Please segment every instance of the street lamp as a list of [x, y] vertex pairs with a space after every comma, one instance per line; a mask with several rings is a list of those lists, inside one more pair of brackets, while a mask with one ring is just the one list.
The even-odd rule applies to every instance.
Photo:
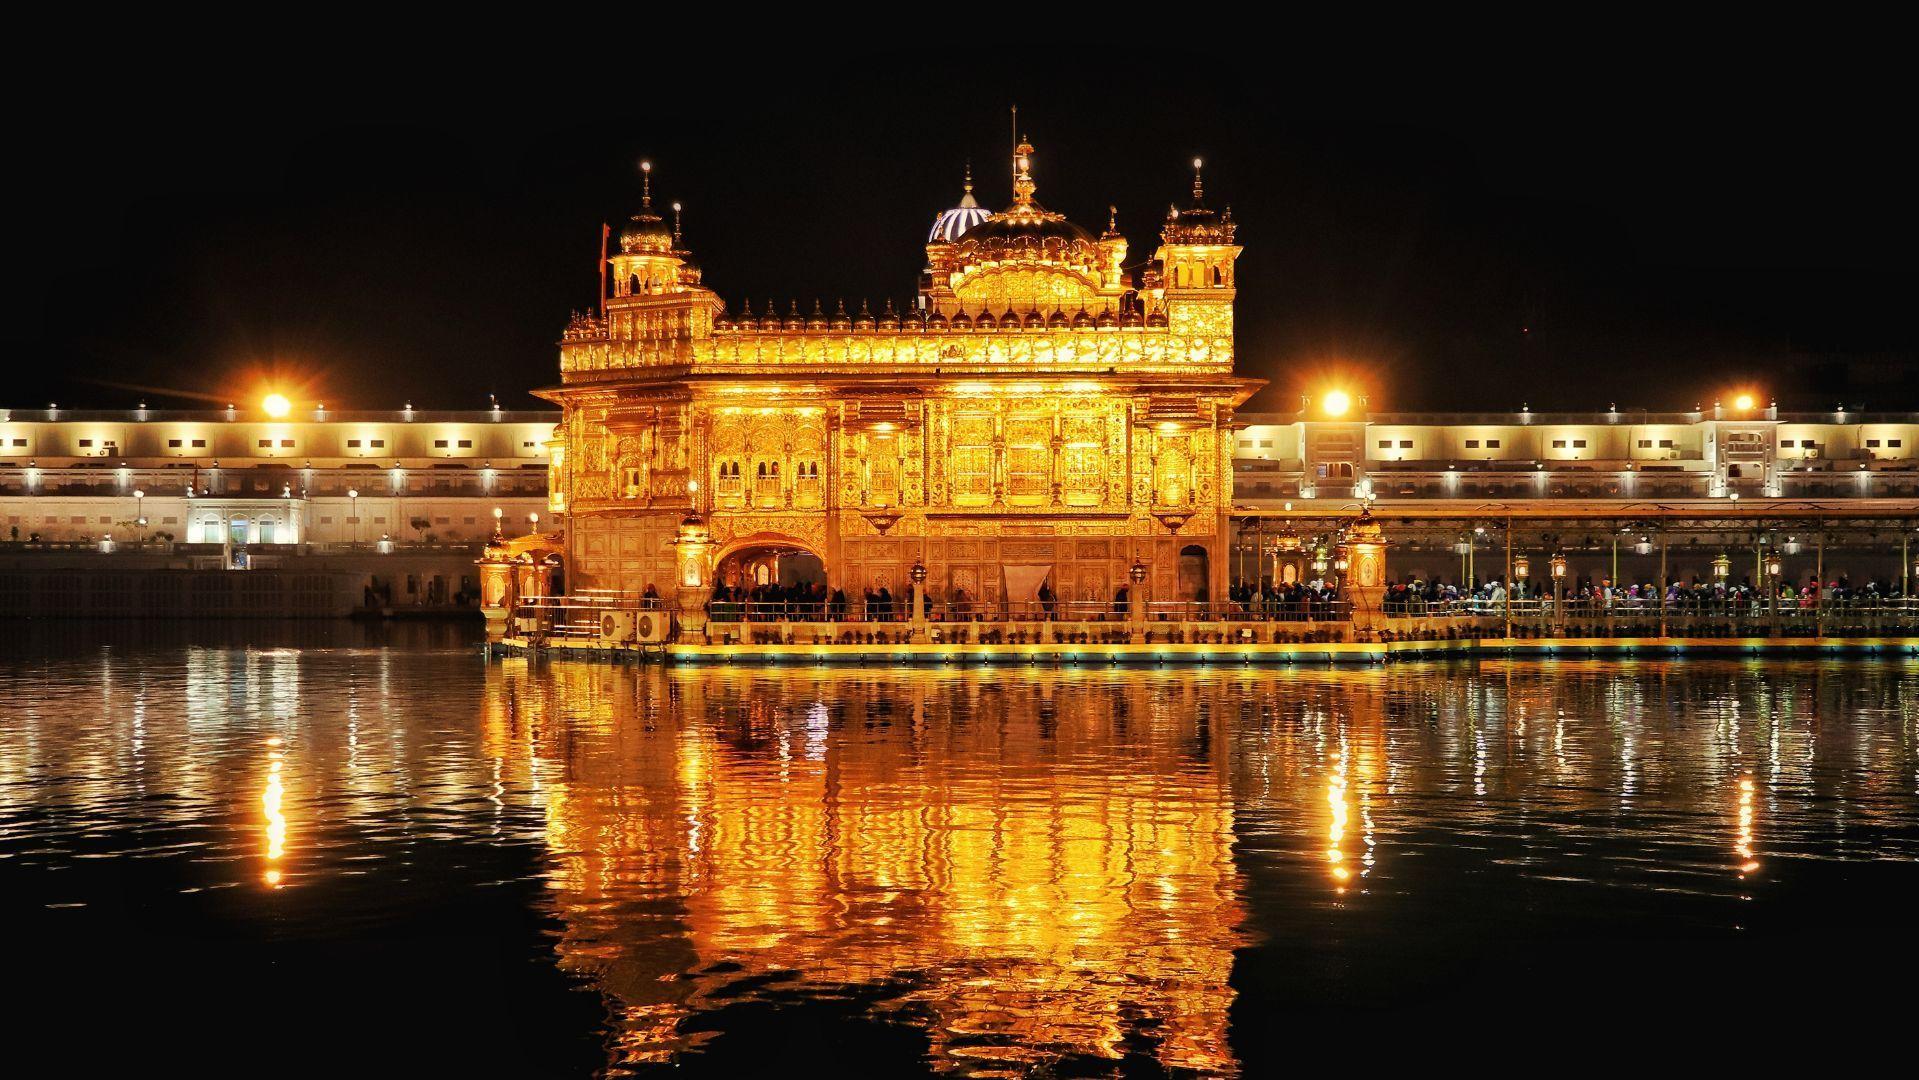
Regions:
[[1722, 553], [1712, 560], [1712, 575], [1718, 582], [1723, 583], [1728, 579], [1731, 567], [1731, 561], [1729, 555]]
[[131, 493], [136, 501], [136, 516], [135, 523], [140, 528], [139, 538], [143, 543], [145, 538], [145, 528], [147, 524], [147, 519], [144, 514], [143, 503], [145, 492], [141, 489], [136, 489]]
[[529, 513], [527, 519], [529, 526], [529, 534], [537, 533], [537, 528], [539, 521], [539, 516], [536, 511], [535, 513]]
[[357, 500], [359, 493], [356, 488], [349, 488], [346, 494], [349, 499], [350, 507], [349, 516], [352, 527], [351, 534], [352, 543], [357, 544], [359, 519], [357, 512]]
[[1554, 623], [1557, 630], [1562, 633], [1564, 624], [1562, 600], [1564, 582], [1567, 572], [1567, 560], [1563, 553], [1554, 553], [1549, 560], [1550, 575], [1553, 581], [1554, 593]]
[[496, 542], [504, 539], [502, 526], [503, 512], [502, 508], [496, 506], [492, 510], [492, 515], [495, 520], [495, 526], [493, 538]]

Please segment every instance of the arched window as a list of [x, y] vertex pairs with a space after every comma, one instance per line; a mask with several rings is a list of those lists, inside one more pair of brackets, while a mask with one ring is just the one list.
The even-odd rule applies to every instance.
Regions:
[[820, 481], [820, 464], [816, 461], [801, 461], [797, 467], [795, 478], [795, 504], [802, 508], [815, 509], [823, 505], [823, 494]]

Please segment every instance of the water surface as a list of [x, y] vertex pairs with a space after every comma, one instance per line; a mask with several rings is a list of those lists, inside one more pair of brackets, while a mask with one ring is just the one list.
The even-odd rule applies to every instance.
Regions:
[[1903, 1030], [1905, 998], [1867, 990], [1910, 969], [1919, 872], [1919, 670], [1895, 661], [1581, 661], [1338, 669], [635, 669], [481, 661], [463, 629], [324, 627], [30, 630], [0, 668], [0, 896], [15, 943], [12, 984], [33, 989], [8, 1026], [77, 1068], [184, 1063], [208, 1075], [348, 1068], [377, 1075], [573, 1076], [678, 1073], [1268, 1074], [1308, 1067], [1466, 1066], [1695, 1055], [1702, 1065]]

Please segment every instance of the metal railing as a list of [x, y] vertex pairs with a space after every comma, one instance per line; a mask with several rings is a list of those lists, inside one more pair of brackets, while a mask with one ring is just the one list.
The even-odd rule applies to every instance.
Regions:
[[[912, 621], [911, 598], [907, 596], [875, 601], [849, 598], [844, 602], [825, 601], [713, 600], [706, 606], [709, 621], [721, 623], [813, 622], [900, 623]], [[925, 621], [932, 623], [1017, 622], [1125, 623], [1132, 617], [1128, 601], [956, 601], [928, 599]], [[1342, 600], [1312, 600], [1261, 602], [1146, 601], [1144, 608], [1146, 622], [1290, 622], [1351, 621], [1352, 605]]]

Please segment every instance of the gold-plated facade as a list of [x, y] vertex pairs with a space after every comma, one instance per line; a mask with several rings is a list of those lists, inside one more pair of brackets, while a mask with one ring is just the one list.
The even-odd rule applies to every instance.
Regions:
[[[646, 205], [620, 233], [603, 312], [576, 314], [561, 343], [561, 385], [541, 393], [564, 408], [550, 457], [552, 510], [565, 513], [570, 581], [587, 588], [662, 589], [676, 576], [671, 537], [689, 510], [706, 517], [715, 563], [760, 549], [808, 551], [821, 559], [833, 588], [904, 590], [915, 559], [925, 561], [929, 592], [1016, 602], [1045, 579], [1062, 599], [1108, 600], [1137, 556], [1151, 563], [1153, 594], [1170, 600], [1225, 590], [1225, 510], [1231, 505], [1233, 413], [1261, 383], [1233, 374], [1234, 223], [1205, 206], [1196, 179], [1192, 206], [1169, 212], [1154, 259], [1136, 273], [1124, 265], [1128, 245], [1114, 223], [1096, 237], [1036, 202], [1029, 144], [1016, 151], [1013, 205], [962, 230], [936, 228], [911, 310], [834, 307], [730, 311], [702, 280], [676, 232]], [[1010, 587], [1005, 566], [1023, 567]]]

